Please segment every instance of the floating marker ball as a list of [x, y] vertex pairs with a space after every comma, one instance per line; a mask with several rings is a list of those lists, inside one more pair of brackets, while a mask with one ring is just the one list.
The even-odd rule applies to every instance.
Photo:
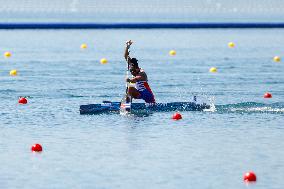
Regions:
[[254, 172], [249, 172], [245, 173], [245, 174], [243, 178], [245, 182], [255, 182], [257, 180], [256, 176]]
[[278, 56], [276, 56], [272, 59], [276, 62], [280, 62], [281, 60], [282, 59]]
[[170, 52], [169, 50], [169, 55], [174, 56], [176, 55], [176, 51], [175, 50], [171, 50]]
[[4, 55], [4, 57], [8, 58], [11, 57], [12, 53], [11, 55], [11, 52], [5, 52]]
[[264, 94], [264, 98], [272, 98], [272, 94], [267, 92], [267, 93]]
[[211, 67], [209, 71], [212, 73], [213, 73], [217, 72], [217, 68], [216, 67], [212, 67], [212, 69]]
[[108, 62], [106, 58], [102, 58], [100, 61], [101, 64], [106, 64]]
[[17, 70], [11, 70], [10, 73], [11, 76], [16, 76], [17, 74]]
[[228, 45], [229, 48], [234, 48], [235, 46], [236, 45], [232, 42], [229, 42]]
[[19, 98], [18, 102], [21, 104], [27, 104], [27, 99], [23, 97], [22, 97], [20, 98]]
[[87, 48], [87, 44], [82, 44], [81, 47], [81, 49], [86, 49]]
[[36, 152], [41, 152], [42, 150], [42, 146], [39, 144], [35, 144], [31, 147], [31, 151]]
[[172, 119], [177, 120], [182, 119], [182, 115], [179, 113], [175, 113], [172, 117]]

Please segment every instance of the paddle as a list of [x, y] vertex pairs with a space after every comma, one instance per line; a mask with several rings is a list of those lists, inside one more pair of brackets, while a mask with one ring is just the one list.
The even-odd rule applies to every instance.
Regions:
[[[124, 96], [121, 101], [120, 111], [121, 110], [123, 112], [130, 112], [131, 108], [131, 98], [128, 94], [128, 90], [129, 84], [126, 80], [126, 91]], [[130, 77], [129, 76], [129, 60], [130, 62], [129, 51], [130, 47], [133, 42], [130, 40], [126, 42], [125, 57], [126, 62], [127, 64], [126, 69], [127, 67], [126, 72], [126, 78]]]

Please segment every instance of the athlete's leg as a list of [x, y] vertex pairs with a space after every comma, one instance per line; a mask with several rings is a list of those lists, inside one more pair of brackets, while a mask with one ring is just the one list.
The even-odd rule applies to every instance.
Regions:
[[134, 87], [129, 87], [128, 90], [128, 94], [133, 98], [137, 99], [141, 98], [141, 95], [139, 91]]
[[155, 103], [155, 99], [153, 93], [147, 90], [145, 90], [140, 93], [141, 94], [141, 98], [147, 103]]

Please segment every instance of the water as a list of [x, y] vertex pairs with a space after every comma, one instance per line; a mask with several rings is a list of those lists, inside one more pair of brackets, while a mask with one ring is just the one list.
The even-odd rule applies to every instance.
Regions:
[[[271, 60], [275, 56], [284, 54], [284, 45], [283, 29], [257, 30], [223, 30], [218, 30], [28, 30], [0, 30], [0, 52], [11, 51], [13, 56], [6, 60], [3, 56], [0, 61], [0, 116], [0, 163], [0, 188], [90, 188], [212, 188], [216, 189], [261, 188], [279, 189], [284, 187], [284, 144], [283, 140], [284, 92], [284, 62], [276, 63]], [[134, 115], [124, 116], [117, 114], [87, 115], [79, 115], [79, 105], [91, 103], [99, 103], [104, 100], [119, 101], [124, 93], [125, 63], [123, 59], [124, 43], [128, 38], [134, 41], [131, 54], [139, 59], [140, 66], [144, 68], [148, 74], [150, 84], [159, 102], [182, 101], [191, 100], [193, 95], [199, 96], [199, 100], [214, 102], [215, 110], [203, 112], [182, 112], [183, 119], [179, 121], [170, 120], [173, 112], [157, 112], [147, 115]], [[257, 184], [247, 185], [242, 181], [243, 173], [252, 169], [258, 176]], [[30, 146], [35, 143], [42, 143], [44, 152], [38, 154], [30, 153]], [[19, 96], [28, 96], [28, 105], [19, 105], [17, 102]], [[11, 77], [8, 72], [13, 69], [18, 69], [18, 77]], [[264, 99], [263, 94], [268, 91], [272, 93], [273, 99]], [[102, 66], [98, 61], [104, 57], [108, 59], [108, 64]], [[237, 46], [231, 50], [226, 44], [232, 40]], [[172, 58], [167, 54], [173, 48], [178, 54]], [[214, 74], [208, 72], [209, 68], [215, 66], [219, 71]], [[87, 43], [88, 48], [84, 50], [79, 49], [82, 43]]]
[[54, 0], [51, 2], [43, 0], [0, 0], [1, 5], [0, 10], [0, 22], [9, 23], [27, 22], [34, 23], [42, 22], [46, 23], [51, 22], [74, 22], [116, 23], [159, 22], [179, 23], [184, 22], [196, 23], [205, 22], [257, 22], [283, 22], [284, 18], [283, 12], [284, 8], [284, 4], [282, 0], [240, 0], [236, 1], [232, 0], [181, 0], [177, 1], [167, 0], [145, 0], [141, 1], [123, 0], [118, 1], [114, 0], [107, 0], [103, 1], [95, 0]]

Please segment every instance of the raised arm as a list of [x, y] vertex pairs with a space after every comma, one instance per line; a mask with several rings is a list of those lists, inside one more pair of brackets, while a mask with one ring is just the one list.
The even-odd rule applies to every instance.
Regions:
[[129, 55], [129, 51], [130, 47], [133, 42], [130, 40], [126, 42], [126, 46], [124, 55], [125, 59], [128, 63], [128, 64], [131, 62], [129, 62], [131, 58]]

